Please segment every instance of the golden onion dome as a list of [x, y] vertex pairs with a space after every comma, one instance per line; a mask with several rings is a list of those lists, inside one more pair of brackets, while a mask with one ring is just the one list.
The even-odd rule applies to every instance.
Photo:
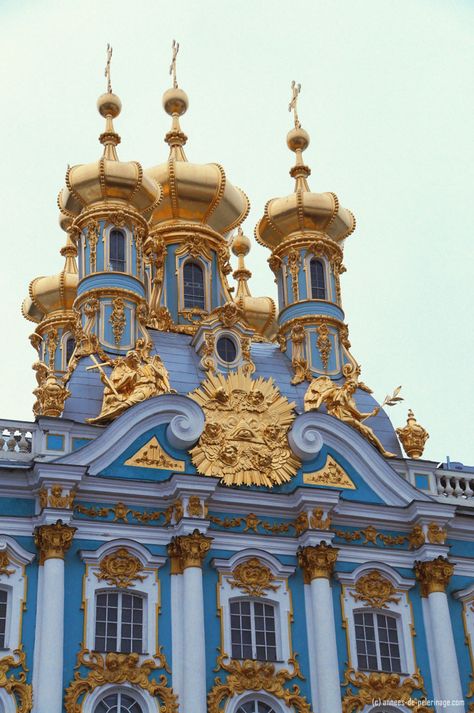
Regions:
[[237, 281], [237, 289], [234, 301], [242, 309], [247, 323], [252, 328], [260, 335], [268, 339], [273, 339], [277, 333], [276, 312], [276, 306], [274, 300], [269, 297], [253, 297], [250, 292], [248, 282], [252, 274], [245, 266], [244, 258], [249, 252], [251, 247], [251, 243], [249, 238], [243, 234], [240, 227], [237, 234], [233, 239], [231, 247], [233, 254], [238, 257], [238, 269], [234, 271], [233, 276]]
[[31, 281], [29, 287], [29, 295], [22, 303], [22, 313], [25, 318], [36, 323], [40, 323], [44, 317], [48, 316], [55, 312], [63, 312], [72, 310], [73, 304], [77, 294], [78, 274], [76, 259], [77, 251], [68, 234], [67, 244], [61, 249], [61, 253], [65, 258], [65, 266], [57, 275], [36, 278]]
[[180, 128], [179, 117], [186, 112], [189, 103], [186, 93], [176, 86], [163, 93], [163, 108], [172, 118], [172, 127], [165, 137], [165, 141], [170, 147], [168, 162], [146, 169], [145, 173], [163, 187], [163, 199], [153, 212], [150, 222], [152, 228], [159, 224], [167, 222], [188, 222], [206, 225], [224, 236], [243, 222], [250, 209], [249, 201], [244, 192], [230, 183], [227, 179], [224, 169], [217, 163], [197, 164], [188, 162], [183, 148], [187, 141], [187, 137]]
[[104, 147], [103, 156], [96, 162], [68, 167], [66, 175], [66, 187], [59, 193], [58, 202], [62, 216], [73, 218], [80, 214], [82, 210], [106, 204], [132, 207], [141, 214], [147, 214], [158, 204], [161, 196], [160, 188], [152, 177], [145, 175], [140, 163], [134, 161], [128, 162], [119, 161], [116, 148], [122, 139], [114, 130], [113, 121], [121, 112], [121, 103], [120, 98], [109, 91], [98, 98], [97, 105], [99, 112], [106, 120], [105, 130], [98, 139]]
[[340, 206], [337, 196], [332, 192], [316, 193], [310, 191], [307, 180], [311, 172], [310, 168], [303, 162], [302, 153], [308, 147], [310, 140], [308, 133], [302, 128], [296, 116], [295, 127], [287, 134], [287, 145], [296, 155], [296, 163], [289, 173], [295, 180], [295, 190], [291, 195], [272, 199], [266, 204], [264, 214], [255, 228], [255, 235], [258, 242], [272, 250], [286, 238], [294, 234], [323, 233], [336, 242], [342, 241], [355, 230], [355, 218], [350, 211]]

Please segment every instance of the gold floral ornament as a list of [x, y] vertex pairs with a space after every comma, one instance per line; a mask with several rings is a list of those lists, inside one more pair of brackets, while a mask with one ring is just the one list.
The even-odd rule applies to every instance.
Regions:
[[353, 397], [360, 385], [355, 377], [347, 378], [342, 386], [336, 385], [328, 376], [320, 376], [311, 382], [305, 395], [304, 404], [305, 411], [318, 410], [324, 403], [328, 414], [335, 417], [353, 427], [386, 457], [395, 457], [394, 453], [387, 452], [371, 428], [364, 424], [365, 420], [378, 414], [385, 405], [394, 405], [402, 399], [398, 395], [401, 387], [396, 388], [392, 396], [387, 396], [381, 406], [377, 406], [370, 413], [363, 413], [359, 411]]
[[420, 584], [421, 592], [422, 597], [426, 597], [435, 592], [444, 592], [454, 571], [454, 565], [449, 562], [446, 558], [439, 556], [433, 560], [425, 562], [416, 561], [414, 567], [415, 574]]
[[[14, 651], [12, 655], [6, 656], [0, 659], [0, 688], [5, 689], [6, 693], [15, 699], [17, 713], [29, 713], [32, 708], [32, 688], [30, 684], [26, 683], [26, 673], [28, 670], [26, 666], [26, 657], [24, 652], [21, 648]], [[20, 673], [8, 675], [10, 668], [21, 668]]]
[[143, 567], [139, 559], [135, 556], [130, 554], [126, 548], [121, 548], [103, 558], [100, 563], [100, 571], [95, 573], [98, 580], [104, 580], [110, 585], [114, 585], [120, 588], [124, 588], [133, 587], [136, 580], [142, 581], [147, 577], [139, 573], [143, 572]]
[[224, 683], [220, 677], [215, 678], [214, 685], [208, 695], [208, 713], [224, 713], [228, 700], [247, 691], [264, 691], [284, 702], [288, 708], [292, 708], [297, 713], [311, 713], [311, 708], [305, 697], [301, 694], [299, 686], [295, 684], [290, 688], [285, 688], [285, 684], [296, 678], [304, 679], [295, 657], [288, 660], [294, 670], [283, 669], [275, 670], [275, 664], [251, 660], [239, 661], [230, 660], [226, 654], [221, 654], [217, 660], [216, 672], [220, 670], [228, 674]]
[[7, 551], [3, 550], [4, 551], [0, 551], [0, 575], [3, 575], [9, 577], [14, 574], [14, 570], [9, 568], [11, 564], [9, 555]]
[[402, 680], [400, 674], [390, 673], [374, 673], [366, 674], [350, 668], [345, 672], [345, 678], [340, 686], [350, 686], [354, 688], [347, 688], [342, 700], [342, 713], [359, 713], [367, 706], [372, 706], [375, 700], [389, 701], [394, 700], [404, 705], [415, 713], [432, 713], [432, 708], [427, 705], [424, 699], [414, 698], [413, 691], [419, 691], [425, 695], [424, 682], [419, 670], [413, 675]]
[[298, 559], [298, 563], [303, 572], [304, 584], [310, 584], [314, 579], [321, 578], [331, 579], [338, 555], [339, 549], [326, 544], [325, 542], [321, 542], [318, 546], [312, 546], [300, 547], [297, 552]]
[[398, 603], [401, 599], [395, 596], [396, 590], [392, 583], [377, 570], [373, 570], [358, 579], [355, 588], [355, 592], [350, 592], [352, 597], [357, 601], [362, 601], [365, 605], [376, 608], [387, 608], [388, 603]]
[[429, 437], [429, 433], [417, 422], [412, 410], [409, 409], [406, 425], [402, 428], [397, 428], [396, 431], [404, 449], [409, 458], [417, 459], [421, 457], [423, 453], [426, 441]]
[[41, 510], [48, 507], [63, 509], [72, 509], [76, 495], [75, 490], [66, 491], [63, 495], [63, 487], [60, 485], [53, 485], [49, 490], [44, 487], [39, 490], [39, 498]]
[[32, 394], [37, 397], [33, 407], [33, 412], [35, 416], [43, 416], [58, 417], [63, 413], [65, 401], [70, 395], [70, 393], [62, 381], [55, 376], [53, 369], [47, 366], [44, 362], [38, 361], [32, 367], [36, 373], [37, 385]]
[[445, 544], [447, 537], [447, 531], [446, 527], [443, 527], [434, 522], [428, 523], [427, 533], [428, 541], [433, 544]]
[[155, 659], [147, 659], [140, 663], [140, 656], [135, 653], [126, 654], [116, 653], [102, 654], [83, 649], [78, 654], [76, 668], [83, 666], [90, 670], [84, 678], [80, 671], [76, 671], [74, 678], [66, 690], [65, 701], [65, 707], [66, 713], [81, 713], [83, 708], [82, 701], [83, 697], [90, 694], [97, 688], [110, 684], [116, 684], [128, 683], [148, 692], [153, 698], [157, 698], [159, 703], [159, 710], [165, 713], [178, 713], [177, 697], [169, 686], [165, 674], [160, 675], [158, 679], [151, 678], [151, 674], [156, 670], [166, 668], [166, 662], [162, 654], [158, 655]]
[[225, 485], [262, 485], [270, 487], [289, 481], [297, 472], [301, 462], [291, 453], [287, 438], [289, 428], [295, 417], [293, 404], [281, 395], [272, 379], [259, 378], [254, 380], [241, 369], [227, 375], [211, 373], [200, 387], [188, 395], [204, 409], [206, 425], [198, 443], [191, 451], [192, 460], [199, 473], [220, 478]]
[[[157, 395], [171, 392], [168, 373], [160, 357], [157, 354], [150, 356], [152, 343], [142, 343], [138, 340], [137, 348], [128, 352], [124, 358], [118, 358], [99, 363], [91, 356], [94, 364], [86, 369], [98, 369], [104, 386], [103, 399], [101, 411], [97, 418], [87, 419], [91, 423], [104, 423], [110, 421], [135, 404]], [[112, 367], [111, 373], [107, 375], [103, 367]]]
[[232, 588], [237, 588], [251, 596], [262, 597], [266, 596], [268, 591], [277, 591], [280, 585], [274, 585], [275, 578], [269, 567], [264, 564], [257, 558], [253, 557], [235, 567], [232, 573], [233, 578], [228, 580]]

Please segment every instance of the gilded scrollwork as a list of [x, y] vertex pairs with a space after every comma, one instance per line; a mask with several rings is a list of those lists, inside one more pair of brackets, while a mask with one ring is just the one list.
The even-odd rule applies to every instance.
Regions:
[[10, 577], [14, 572], [14, 570], [9, 568], [11, 564], [9, 555], [7, 551], [3, 550], [4, 551], [0, 551], [0, 575]]
[[117, 297], [112, 301], [113, 309], [109, 320], [112, 326], [112, 330], [114, 335], [114, 339], [116, 346], [120, 345], [126, 324], [125, 303], [123, 299], [119, 297]]
[[230, 660], [226, 653], [218, 656], [215, 671], [222, 671], [228, 675], [223, 682], [220, 676], [215, 678], [213, 687], [208, 694], [208, 713], [223, 713], [230, 699], [247, 691], [264, 691], [284, 702], [288, 708], [292, 708], [297, 713], [311, 713], [310, 705], [301, 693], [299, 686], [295, 682], [290, 688], [284, 687], [296, 678], [304, 679], [295, 657], [288, 660], [293, 670], [283, 668], [278, 671], [273, 663], [250, 660], [240, 661]]
[[277, 591], [281, 584], [275, 584], [275, 577], [269, 567], [263, 563], [255, 556], [236, 566], [232, 572], [232, 577], [228, 581], [232, 588], [237, 588], [249, 595], [249, 596], [262, 597], [266, 596], [268, 591]]
[[[10, 655], [0, 658], [0, 688], [5, 689], [6, 693], [12, 696], [15, 700], [17, 713], [30, 713], [32, 706], [32, 686], [26, 682], [26, 674], [29, 670], [26, 666], [26, 656], [24, 651], [20, 648], [13, 651], [13, 655]], [[18, 673], [14, 674], [10, 669], [21, 669]]]
[[321, 358], [324, 369], [327, 370], [332, 346], [331, 341], [329, 334], [329, 329], [326, 323], [320, 323], [317, 328], [318, 337], [317, 340], [317, 345]]
[[292, 364], [294, 371], [294, 375], [291, 381], [292, 384], [298, 384], [306, 380], [311, 381], [312, 377], [312, 373], [309, 368], [308, 361], [304, 355], [304, 341], [306, 336], [306, 332], [303, 325], [297, 321], [292, 328], [290, 336], [292, 343]]
[[424, 699], [414, 697], [413, 693], [418, 690], [425, 696], [424, 682], [419, 670], [411, 676], [403, 678], [397, 673], [364, 673], [350, 668], [345, 671], [345, 678], [340, 686], [347, 687], [342, 700], [342, 713], [359, 713], [367, 706], [373, 705], [374, 700], [388, 701], [392, 700], [405, 705], [415, 713], [429, 713], [433, 709], [426, 704]]
[[373, 570], [358, 579], [355, 586], [355, 591], [350, 593], [355, 600], [363, 602], [367, 606], [378, 608], [386, 608], [389, 603], [398, 603], [401, 598], [395, 596], [396, 590], [392, 583], [377, 570]]
[[77, 657], [77, 668], [82, 666], [90, 670], [84, 677], [80, 670], [75, 673], [74, 678], [66, 690], [65, 701], [65, 707], [66, 713], [81, 713], [83, 698], [91, 693], [97, 688], [110, 684], [120, 684], [127, 683], [145, 690], [154, 698], [158, 699], [160, 710], [164, 713], [178, 713], [178, 707], [177, 698], [167, 681], [165, 674], [153, 679], [152, 674], [159, 669], [167, 669], [163, 654], [159, 654], [153, 659], [147, 659], [140, 663], [140, 656], [135, 653], [108, 653], [104, 655], [82, 648]]
[[70, 396], [70, 392], [65, 386], [63, 381], [57, 378], [52, 368], [47, 366], [43, 361], [37, 361], [32, 367], [36, 374], [37, 386], [32, 393], [37, 397], [33, 407], [33, 412], [35, 416], [46, 416], [59, 417], [63, 412], [66, 399]]
[[206, 425], [198, 443], [191, 451], [193, 463], [201, 474], [220, 478], [227, 485], [265, 485], [270, 487], [290, 480], [295, 474], [300, 464], [289, 448], [287, 437], [288, 430], [295, 417], [292, 404], [280, 394], [272, 379], [259, 378], [254, 380], [240, 368], [226, 375], [211, 373], [202, 385], [189, 395], [204, 409]]
[[127, 548], [120, 548], [115, 552], [111, 553], [103, 558], [100, 562], [99, 568], [99, 572], [95, 572], [96, 579], [121, 588], [126, 588], [135, 586], [135, 581], [143, 581], [147, 575], [142, 575], [143, 565], [137, 557], [128, 552]]

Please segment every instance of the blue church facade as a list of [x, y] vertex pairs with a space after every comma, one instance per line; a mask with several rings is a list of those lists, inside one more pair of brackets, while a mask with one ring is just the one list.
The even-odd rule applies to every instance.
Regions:
[[[37, 353], [34, 422], [0, 421], [0, 713], [381, 713], [474, 710], [474, 569], [474, 468], [422, 459], [427, 433], [409, 410], [406, 425], [395, 430], [386, 411], [401, 400], [398, 388], [381, 405], [375, 400], [352, 353], [342, 304], [343, 244], [355, 228], [355, 219], [333, 193], [312, 193], [308, 183], [310, 170], [302, 158], [310, 140], [296, 113], [299, 88], [293, 84], [294, 125], [286, 140], [295, 157], [292, 194], [267, 201], [254, 238], [268, 249], [279, 300], [251, 295], [245, 259], [252, 245], [241, 227], [250, 209], [247, 195], [231, 184], [220, 164], [190, 164], [183, 149], [188, 140], [180, 125], [189, 98], [177, 84], [174, 65], [173, 87], [164, 94], [163, 105], [171, 120], [168, 159], [150, 169], [118, 159], [115, 123], [122, 105], [110, 86], [97, 105], [106, 125], [100, 137], [104, 152], [96, 163], [70, 167], [58, 201], [65, 238], [63, 270], [55, 276], [33, 279], [22, 309], [35, 328], [30, 340]], [[238, 262], [229, 285], [231, 251]]]

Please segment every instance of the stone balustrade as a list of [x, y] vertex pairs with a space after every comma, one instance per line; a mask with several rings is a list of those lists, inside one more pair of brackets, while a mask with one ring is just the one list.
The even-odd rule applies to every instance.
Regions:
[[96, 438], [103, 429], [100, 427], [77, 423], [66, 419], [41, 417], [35, 422], [20, 421], [0, 419], [0, 462], [16, 461], [27, 462], [34, 459], [49, 460], [55, 459], [80, 448]]
[[35, 436], [38, 429], [37, 424], [28, 422], [5, 420], [0, 420], [0, 459], [11, 460], [30, 460], [35, 450]]
[[464, 500], [466, 505], [474, 505], [474, 473], [464, 472], [458, 472], [451, 470], [437, 470], [436, 476], [437, 493], [439, 497], [452, 501]]

